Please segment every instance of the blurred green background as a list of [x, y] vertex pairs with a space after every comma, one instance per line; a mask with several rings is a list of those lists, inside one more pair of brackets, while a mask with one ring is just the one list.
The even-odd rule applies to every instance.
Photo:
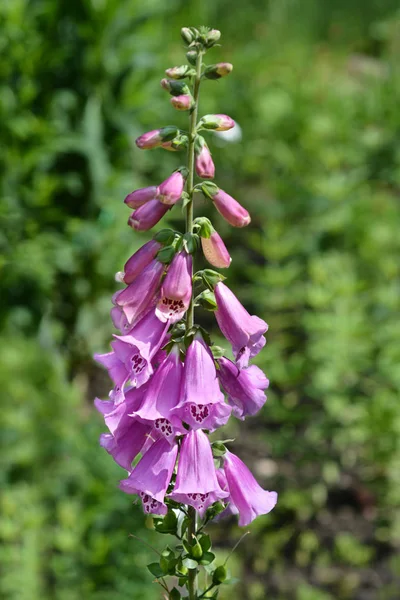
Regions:
[[[192, 3], [180, 0], [2, 0], [0, 7], [1, 270], [0, 349], [1, 422], [0, 471], [0, 597], [9, 600], [157, 600], [161, 595], [144, 566], [153, 559], [152, 551], [128, 535], [133, 532], [154, 545], [161, 543], [138, 507], [115, 486], [124, 473], [96, 443], [103, 426], [91, 403], [95, 394], [105, 397], [109, 386], [106, 375], [92, 362], [93, 351], [105, 351], [112, 331], [109, 318], [110, 296], [116, 288], [113, 275], [148, 236], [136, 234], [125, 225], [129, 212], [121, 200], [134, 188], [160, 183], [180, 162], [180, 155], [161, 151], [139, 152], [134, 145], [136, 135], [160, 125], [185, 123], [185, 115], [174, 112], [159, 82], [165, 68], [184, 62], [179, 27], [204, 24], [223, 30], [222, 47], [213, 50], [208, 62], [227, 60], [235, 65], [231, 77], [203, 85], [201, 109], [230, 114], [244, 130], [241, 143], [212, 142], [218, 183], [248, 208], [254, 218], [248, 230], [232, 230], [205, 205], [201, 205], [224, 237], [233, 257], [228, 283], [252, 312], [261, 315], [270, 325], [267, 347], [257, 360], [271, 379], [270, 399], [259, 417], [228, 427], [236, 441], [232, 448], [249, 464], [264, 487], [279, 491], [279, 506], [270, 516], [258, 519], [230, 562], [241, 582], [223, 592], [222, 597], [249, 600], [396, 600], [400, 593], [400, 345], [399, 299], [400, 199], [400, 14], [398, 0], [204, 0]], [[232, 519], [212, 531], [223, 557], [243, 533]], [[181, 212], [176, 208], [169, 223], [180, 224]]]

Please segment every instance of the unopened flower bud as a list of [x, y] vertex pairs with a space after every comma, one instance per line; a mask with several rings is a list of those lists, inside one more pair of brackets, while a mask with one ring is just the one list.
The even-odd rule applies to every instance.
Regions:
[[199, 124], [201, 128], [208, 129], [219, 131], [225, 131], [230, 129], [234, 127], [235, 123], [233, 119], [227, 115], [219, 114], [214, 115], [206, 115], [201, 119]]
[[209, 237], [201, 237], [201, 242], [204, 255], [207, 261], [213, 266], [217, 268], [228, 268], [232, 260], [224, 243], [218, 232], [214, 230]]
[[184, 187], [186, 180], [187, 174], [184, 169], [182, 169], [183, 173], [179, 170], [173, 173], [163, 182], [160, 185], [157, 189], [157, 199], [164, 204], [170, 206], [174, 204], [179, 200], [182, 195]]
[[165, 78], [160, 81], [162, 87], [172, 95], [175, 96], [179, 96], [183, 94], [190, 94], [190, 90], [185, 81], [179, 81], [172, 79], [167, 79]]
[[130, 284], [137, 278], [147, 265], [149, 265], [163, 245], [155, 240], [150, 240], [132, 255], [124, 265], [123, 280], [126, 284]]
[[212, 198], [216, 208], [228, 223], [235, 227], [242, 227], [246, 226], [251, 222], [251, 218], [247, 210], [239, 204], [236, 200], [220, 189]]
[[216, 568], [212, 575], [212, 581], [214, 585], [218, 585], [226, 580], [227, 576], [227, 570], [225, 566], [224, 565], [220, 565], [220, 566]]
[[162, 148], [163, 148], [170, 151], [178, 151], [184, 149], [186, 149], [188, 144], [188, 137], [185, 135], [180, 134], [177, 136], [172, 140], [168, 142], [166, 142], [162, 144]]
[[197, 61], [198, 53], [196, 50], [190, 50], [186, 53], [186, 57], [188, 61], [191, 65], [195, 66]]
[[216, 43], [217, 42], [218, 42], [221, 36], [221, 32], [216, 29], [212, 29], [207, 33], [206, 38], [206, 44], [209, 48], [210, 47]]
[[154, 185], [150, 187], [142, 188], [134, 191], [126, 196], [124, 203], [131, 208], [137, 208], [141, 206], [150, 200], [155, 199], [157, 189]]
[[172, 106], [177, 110], [181, 111], [185, 111], [190, 110], [194, 103], [193, 98], [190, 94], [184, 94], [186, 95], [174, 96], [170, 99]]
[[227, 75], [232, 71], [233, 65], [229, 63], [216, 63], [218, 64], [211, 65], [205, 69], [204, 76], [208, 79], [218, 79]]
[[184, 42], [189, 45], [190, 44], [194, 41], [195, 37], [195, 36], [191, 30], [190, 28], [185, 27], [181, 29], [181, 36]]
[[182, 66], [177, 66], [169, 68], [165, 72], [168, 77], [175, 80], [179, 80], [189, 76], [195, 73], [196, 72], [187, 65], [180, 65]]
[[138, 231], [145, 231], [150, 229], [165, 215], [169, 208], [169, 207], [155, 199], [148, 202], [134, 211], [128, 219], [128, 225]]
[[215, 172], [215, 167], [211, 155], [210, 151], [207, 144], [202, 136], [197, 136], [195, 143], [195, 167], [197, 175], [202, 178], [206, 179], [210, 179], [214, 178]]
[[150, 149], [158, 147], [164, 142], [166, 142], [172, 139], [177, 135], [179, 131], [177, 127], [173, 126], [169, 126], [159, 129], [153, 130], [142, 135], [136, 139], [136, 144], [138, 148], [143, 149]]

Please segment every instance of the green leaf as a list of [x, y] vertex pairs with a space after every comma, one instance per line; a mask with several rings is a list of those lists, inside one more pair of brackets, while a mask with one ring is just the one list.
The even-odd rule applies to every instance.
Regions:
[[158, 578], [162, 577], [164, 574], [164, 572], [159, 563], [155, 562], [147, 565], [147, 567], [151, 574]]
[[204, 565], [208, 565], [213, 562], [215, 558], [215, 554], [211, 552], [205, 552], [202, 556], [199, 561], [199, 564]]
[[209, 535], [202, 535], [199, 541], [200, 544], [203, 550], [203, 552], [207, 552], [211, 547], [212, 543], [211, 544], [211, 539]]
[[197, 562], [194, 560], [188, 557], [187, 557], [183, 559], [182, 564], [189, 569], [196, 569], [197, 567]]
[[169, 600], [179, 600], [181, 599], [181, 595], [179, 591], [174, 587], [169, 593]]

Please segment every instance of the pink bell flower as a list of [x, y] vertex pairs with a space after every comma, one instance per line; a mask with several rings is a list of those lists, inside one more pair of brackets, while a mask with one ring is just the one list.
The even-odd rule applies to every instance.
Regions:
[[230, 265], [232, 260], [226, 247], [220, 235], [214, 229], [209, 238], [201, 237], [201, 243], [204, 255], [207, 261], [213, 266], [219, 268], [228, 268]]
[[154, 186], [143, 188], [134, 191], [127, 195], [124, 202], [128, 207], [135, 209], [143, 205], [156, 197], [156, 192], [157, 188]]
[[135, 210], [130, 216], [128, 220], [128, 225], [137, 231], [146, 231], [150, 229], [159, 222], [169, 209], [170, 207], [160, 202], [156, 199], [152, 199], [147, 202]]
[[210, 443], [207, 436], [201, 429], [191, 431], [183, 437], [180, 450], [176, 481], [174, 489], [170, 496], [174, 500], [193, 507], [203, 516], [207, 508], [216, 501], [225, 499], [229, 496], [228, 492], [222, 490], [218, 482]]
[[228, 420], [232, 409], [224, 401], [224, 396], [220, 390], [213, 358], [209, 349], [199, 334], [197, 334], [187, 350], [184, 366], [180, 404], [171, 412], [195, 430], [202, 428], [212, 431], [225, 424]]
[[156, 314], [159, 319], [164, 322], [168, 320], [173, 324], [182, 318], [189, 306], [192, 295], [192, 257], [183, 251], [175, 255], [174, 259], [169, 267], [161, 288], [160, 298], [157, 304], [156, 310]]
[[247, 210], [243, 207], [233, 198], [224, 191], [220, 189], [212, 198], [213, 201], [216, 208], [221, 215], [230, 225], [240, 228], [246, 226], [251, 222], [251, 218]]
[[175, 204], [181, 197], [183, 192], [186, 179], [181, 171], [174, 171], [165, 181], [161, 183], [157, 189], [156, 198], [164, 205], [171, 206]]
[[264, 391], [269, 385], [269, 381], [261, 370], [256, 365], [252, 365], [247, 368], [240, 370], [233, 362], [223, 356], [218, 361], [219, 366], [218, 375], [221, 384], [227, 395], [228, 402], [233, 408], [233, 415], [242, 420], [247, 416], [256, 414], [266, 402], [266, 396]]
[[249, 359], [257, 355], [265, 345], [266, 341], [263, 334], [268, 330], [268, 324], [257, 316], [251, 316], [228, 287], [224, 283], [220, 282], [215, 286], [214, 292], [217, 305], [217, 309], [214, 313], [220, 329], [224, 336], [231, 344], [233, 353], [240, 369], [248, 365]]
[[261, 488], [245, 464], [235, 455], [228, 450], [224, 456], [224, 471], [230, 495], [230, 502], [236, 507], [232, 510], [239, 513], [239, 526], [248, 526], [257, 516], [269, 513], [275, 506], [277, 502], [277, 493], [274, 491], [266, 491]]
[[127, 285], [133, 282], [143, 270], [147, 266], [148, 266], [162, 247], [160, 243], [154, 240], [151, 240], [145, 244], [131, 256], [125, 264], [123, 276], [123, 280]]
[[190, 110], [193, 105], [193, 97], [189, 94], [184, 94], [177, 96], [173, 96], [170, 100], [171, 103], [173, 107], [177, 110], [182, 111], [186, 111]]
[[117, 306], [120, 306], [128, 320], [132, 324], [136, 323], [157, 301], [157, 296], [165, 266], [156, 259], [149, 263], [132, 283], [119, 293], [115, 301]]
[[176, 462], [178, 447], [175, 442], [172, 446], [165, 438], [161, 438], [153, 443], [132, 471], [127, 479], [122, 480], [119, 487], [125, 492], [129, 494], [138, 494], [142, 501], [144, 512], [149, 514], [166, 515], [167, 509], [164, 500]]
[[199, 136], [201, 141], [195, 145], [195, 169], [198, 176], [204, 179], [213, 179], [215, 175], [215, 167], [214, 163], [212, 159], [211, 153], [204, 139]]

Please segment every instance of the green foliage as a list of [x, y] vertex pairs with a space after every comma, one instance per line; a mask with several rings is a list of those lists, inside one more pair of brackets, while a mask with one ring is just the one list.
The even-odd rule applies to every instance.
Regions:
[[[17, 0], [0, 2], [0, 45], [6, 52], [0, 66], [1, 201], [0, 206], [0, 372], [2, 421], [0, 464], [0, 596], [10, 600], [130, 600], [161, 597], [145, 566], [157, 556], [128, 534], [134, 533], [154, 545], [161, 536], [149, 531], [143, 515], [116, 486], [123, 473], [96, 444], [102, 423], [92, 409], [91, 398], [107, 394], [107, 378], [92, 364], [91, 353], [105, 349], [110, 335], [109, 309], [115, 273], [146, 238], [123, 226], [129, 214], [121, 199], [135, 188], [157, 184], [179, 166], [179, 153], [137, 151], [132, 142], [143, 131], [171, 123], [184, 128], [185, 117], [173, 111], [158, 82], [166, 68], [179, 64], [183, 44], [176, 41], [180, 26], [204, 23], [221, 29], [223, 49], [213, 48], [211, 61], [228, 60], [234, 64], [234, 74], [215, 83], [203, 83], [201, 113], [228, 113], [242, 126], [242, 142], [228, 143], [206, 132], [217, 168], [216, 184], [242, 202], [252, 213], [252, 226], [244, 230], [231, 230], [205, 199], [197, 201], [225, 241], [233, 259], [227, 282], [249, 309], [269, 322], [268, 344], [259, 361], [271, 380], [269, 402], [258, 418], [231, 425], [226, 437], [236, 437], [234, 450], [249, 464], [266, 487], [279, 490], [278, 509], [255, 523], [233, 557], [231, 568], [243, 580], [233, 589], [221, 586], [220, 598], [325, 600], [330, 599], [398, 598], [396, 549], [400, 539], [399, 281], [400, 214], [398, 204], [400, 182], [398, 36], [399, 18], [396, 0], [320, 2], [316, 0], [255, 0], [245, 5], [225, 0], [198, 3], [125, 0], [87, 1]], [[211, 531], [218, 562], [240, 536], [233, 519]], [[175, 208], [159, 229], [177, 224], [182, 214]], [[204, 328], [213, 326], [213, 315], [200, 309]]]

